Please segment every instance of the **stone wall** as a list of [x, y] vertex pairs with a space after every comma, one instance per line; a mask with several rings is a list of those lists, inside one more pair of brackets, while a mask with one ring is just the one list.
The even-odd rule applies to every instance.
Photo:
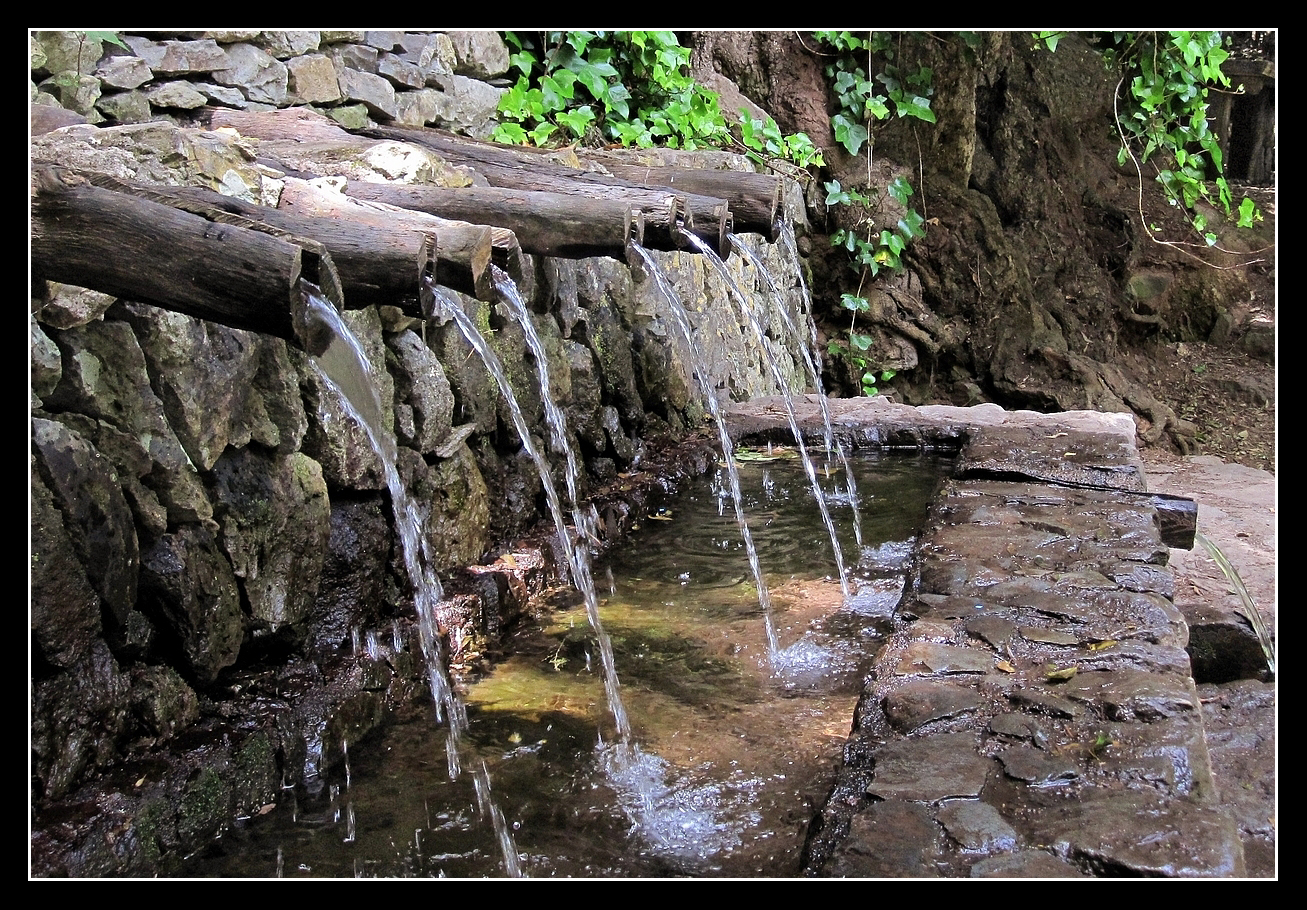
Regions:
[[[145, 874], [275, 798], [280, 785], [313, 782], [318, 771], [424, 689], [405, 573], [396, 553], [390, 504], [377, 457], [307, 356], [288, 343], [88, 289], [42, 281], [33, 286], [31, 309], [31, 603], [33, 856], [39, 874]], [[191, 116], [201, 104], [256, 109], [306, 104], [352, 127], [371, 122], [442, 126], [484, 136], [492, 117], [508, 55], [494, 33], [301, 32], [121, 33], [126, 49], [74, 33], [37, 33], [32, 36], [32, 160], [72, 166], [146, 184], [198, 186], [274, 205], [283, 174], [258, 161], [258, 141], [195, 128]], [[399, 464], [452, 589], [445, 622], [457, 658], [467, 660], [496, 635], [521, 587], [504, 568], [460, 574], [454, 568], [484, 561], [543, 516], [541, 484], [487, 372], [454, 326], [424, 326], [389, 306], [373, 306], [345, 314], [374, 369], [387, 423], [399, 442]], [[529, 259], [521, 290], [548, 355], [552, 385], [585, 470], [584, 493], [597, 493], [642, 470], [662, 438], [681, 439], [704, 420], [703, 399], [657, 282], [614, 259]], [[758, 271], [733, 255], [723, 276], [700, 255], [653, 253], [687, 308], [716, 394], [734, 401], [777, 391], [767, 348], [785, 385], [804, 385], [792, 324], [808, 325], [795, 260], [754, 235], [745, 237], [783, 291], [774, 295]], [[540, 451], [549, 451], [535, 363], [506, 305], [457, 296], [503, 361]], [[744, 327], [727, 280], [759, 307], [767, 342]], [[70, 828], [48, 820], [92, 803], [99, 807]], [[349, 179], [389, 179], [353, 163]]]
[[185, 124], [194, 111], [207, 105], [247, 110], [303, 106], [324, 112], [348, 128], [365, 126], [370, 120], [409, 126], [441, 126], [483, 139], [492, 131], [509, 64], [508, 49], [494, 31], [415, 32], [347, 30], [249, 30], [169, 31], [114, 32], [126, 47], [77, 31], [33, 32], [30, 38], [33, 103], [58, 106], [81, 115], [90, 123], [128, 124], [166, 118]]

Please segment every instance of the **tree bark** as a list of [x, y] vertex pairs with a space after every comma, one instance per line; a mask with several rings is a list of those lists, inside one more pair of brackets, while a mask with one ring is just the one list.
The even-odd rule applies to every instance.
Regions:
[[735, 233], [751, 232], [763, 235], [771, 243], [779, 238], [779, 212], [781, 196], [781, 182], [777, 176], [749, 172], [637, 164], [623, 160], [623, 154], [615, 151], [588, 151], [582, 154], [583, 160], [599, 163], [616, 177], [628, 182], [647, 187], [662, 187], [672, 191], [725, 199], [733, 216]]
[[443, 271], [439, 263], [440, 238], [434, 229], [422, 232], [365, 224], [358, 224], [327, 217], [309, 217], [246, 202], [196, 187], [151, 187], [147, 190], [158, 200], [217, 221], [233, 215], [299, 237], [310, 237], [330, 251], [339, 276], [345, 309], [359, 309], [372, 305], [395, 305], [411, 316], [420, 316], [418, 278], [435, 249], [437, 281], [467, 294], [477, 290], [461, 264], [447, 258]]
[[[281, 211], [302, 217], [347, 224], [352, 227], [379, 229], [401, 235], [434, 233], [437, 239], [437, 282], [484, 300], [496, 300], [491, 266], [498, 259], [513, 280], [521, 282], [524, 271], [521, 249], [512, 233], [501, 228], [462, 223], [375, 202], [366, 202], [320, 188], [306, 181], [287, 177], [278, 207]], [[409, 290], [416, 301], [417, 284], [415, 279]], [[410, 273], [416, 279], [416, 269]]]

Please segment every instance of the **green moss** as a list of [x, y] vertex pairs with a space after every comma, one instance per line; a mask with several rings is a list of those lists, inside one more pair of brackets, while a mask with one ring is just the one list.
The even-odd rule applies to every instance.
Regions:
[[224, 828], [232, 814], [231, 803], [231, 788], [213, 768], [204, 768], [187, 787], [181, 799], [178, 832], [184, 843], [189, 844], [212, 837]]
[[278, 770], [275, 750], [269, 736], [262, 731], [250, 737], [237, 752], [234, 762], [235, 779], [233, 785], [233, 794], [237, 810], [252, 811], [262, 806], [275, 801], [278, 789]]
[[163, 799], [150, 799], [143, 804], [134, 821], [134, 828], [143, 860], [152, 867], [158, 863], [163, 853], [163, 844], [174, 840], [169, 829], [170, 810], [167, 801]]

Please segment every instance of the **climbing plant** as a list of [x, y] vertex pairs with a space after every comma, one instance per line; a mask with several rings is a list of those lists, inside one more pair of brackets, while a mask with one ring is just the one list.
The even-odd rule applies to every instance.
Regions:
[[[868, 281], [877, 277], [883, 268], [893, 272], [902, 268], [901, 255], [909, 243], [925, 235], [925, 219], [908, 202], [914, 191], [908, 180], [897, 176], [883, 191], [873, 186], [870, 176], [874, 144], [873, 124], [896, 115], [933, 123], [937, 120], [930, 104], [933, 74], [929, 67], [903, 68], [896, 64], [896, 50], [890, 33], [819, 31], [814, 35], [832, 57], [824, 71], [838, 107], [831, 120], [835, 138], [852, 156], [865, 151], [868, 169], [867, 193], [843, 186], [837, 179], [825, 183], [827, 206], [846, 206], [855, 214], [853, 227], [838, 229], [831, 237], [832, 245], [848, 252], [850, 268], [859, 276], [856, 291], [841, 296], [841, 306], [853, 313], [847, 337], [830, 341], [829, 354], [849, 364], [858, 378], [863, 395], [877, 394], [877, 379], [887, 381], [894, 371], [876, 369], [870, 355], [873, 337], [857, 330], [857, 316], [871, 309], [863, 291]], [[892, 224], [880, 224], [886, 193], [906, 213]], [[874, 78], [870, 76], [876, 59], [882, 63]]]
[[[1121, 138], [1118, 165], [1133, 159], [1139, 168], [1150, 165], [1170, 204], [1184, 211], [1191, 226], [1207, 246], [1215, 246], [1218, 240], [1198, 202], [1205, 202], [1241, 227], [1250, 227], [1263, 217], [1251, 199], [1245, 197], [1236, 208], [1224, 173], [1223, 150], [1209, 123], [1209, 92], [1230, 90], [1232, 84], [1220, 66], [1229, 57], [1220, 33], [1212, 31], [1118, 32], [1097, 36], [1106, 64], [1120, 73], [1117, 96], [1117, 122]], [[1147, 219], [1142, 219], [1151, 236], [1159, 232]], [[1051, 50], [1057, 45], [1043, 38]], [[1055, 33], [1039, 33], [1035, 38]]]
[[544, 145], [561, 140], [594, 144], [612, 143], [640, 147], [664, 146], [672, 148], [735, 147], [766, 164], [784, 163], [798, 169], [823, 163], [820, 151], [804, 133], [783, 136], [773, 119], [759, 120], [744, 114], [729, 126], [716, 94], [695, 83], [689, 72], [689, 52], [670, 31], [553, 31], [533, 33], [504, 32], [504, 40], [513, 49], [509, 64], [518, 77], [498, 105], [502, 118], [493, 135], [498, 142]]

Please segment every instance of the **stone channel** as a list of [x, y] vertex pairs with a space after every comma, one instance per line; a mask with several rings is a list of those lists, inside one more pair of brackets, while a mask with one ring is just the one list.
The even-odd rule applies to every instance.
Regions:
[[[904, 597], [893, 613], [891, 633], [864, 688], [835, 787], [810, 831], [804, 868], [811, 876], [864, 877], [1243, 876], [1246, 868], [1238, 828], [1213, 782], [1200, 702], [1187, 655], [1188, 628], [1174, 601], [1174, 581], [1154, 499], [1149, 498], [1129, 416], [1084, 412], [1044, 415], [996, 408], [905, 407], [873, 400], [831, 402], [836, 428], [856, 446], [957, 446], [958, 467], [931, 507]], [[775, 402], [756, 401], [734, 411], [735, 429], [745, 441], [778, 436], [784, 421]]]

